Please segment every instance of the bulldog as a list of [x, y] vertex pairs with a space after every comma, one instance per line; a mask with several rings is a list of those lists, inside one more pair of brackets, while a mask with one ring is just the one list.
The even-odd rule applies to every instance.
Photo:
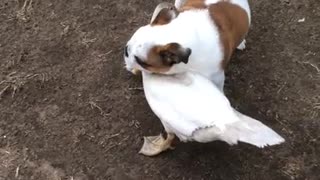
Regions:
[[169, 74], [176, 74], [186, 72], [194, 72], [199, 73], [210, 80], [223, 92], [225, 77], [225, 70], [235, 49], [243, 50], [245, 47], [245, 38], [249, 30], [251, 22], [251, 14], [248, 2], [247, 0], [177, 0], [174, 5], [170, 3], [161, 3], [157, 6], [149, 23], [137, 29], [127, 43], [124, 49], [125, 68], [135, 74], [143, 69], [152, 73]]

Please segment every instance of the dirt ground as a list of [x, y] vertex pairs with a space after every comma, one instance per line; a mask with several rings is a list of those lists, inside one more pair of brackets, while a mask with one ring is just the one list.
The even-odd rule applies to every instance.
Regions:
[[132, 75], [124, 69], [123, 52], [124, 45], [134, 31], [140, 26], [148, 22], [154, 7], [162, 0], [67, 0], [1, 0], [0, 7], [0, 180], [83, 180], [168, 179], [193, 179], [254, 180], [293, 179], [316, 180], [320, 175], [320, 30], [320, 0], [251, 0], [253, 24], [247, 39], [247, 49], [242, 52], [237, 50], [227, 71], [226, 93], [234, 106], [242, 112], [260, 120], [274, 129], [287, 140], [282, 145], [261, 149], [242, 143], [232, 147], [222, 142], [214, 142], [207, 144], [187, 143], [178, 143], [176, 149], [152, 158], [145, 157], [138, 154], [144, 135], [157, 135], [163, 130], [159, 120], [153, 114], [148, 106], [141, 88], [141, 78]]

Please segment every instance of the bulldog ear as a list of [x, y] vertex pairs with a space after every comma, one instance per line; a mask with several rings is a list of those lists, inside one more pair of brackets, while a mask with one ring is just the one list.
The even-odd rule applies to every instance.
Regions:
[[177, 17], [179, 13], [175, 6], [173, 4], [166, 2], [165, 2], [158, 4], [157, 7], [156, 7], [152, 17], [151, 20], [150, 24], [153, 25], [162, 25], [170, 23], [173, 19]]
[[182, 62], [186, 64], [187, 64], [189, 60], [189, 56], [190, 56], [192, 52], [190, 48], [185, 48], [180, 45], [181, 44], [175, 43], [170, 43], [166, 45], [161, 47], [158, 51], [158, 53], [163, 64], [171, 66], [171, 65], [178, 64]]

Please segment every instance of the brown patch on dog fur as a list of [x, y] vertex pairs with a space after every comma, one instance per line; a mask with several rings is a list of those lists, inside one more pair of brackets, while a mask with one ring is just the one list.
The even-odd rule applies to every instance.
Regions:
[[151, 66], [147, 67], [143, 67], [146, 69], [152, 72], [157, 73], [161, 73], [166, 72], [170, 70], [171, 66], [166, 65], [163, 63], [161, 58], [159, 54], [160, 52], [163, 48], [162, 46], [156, 46], [152, 48], [151, 49], [148, 54], [146, 62]]
[[[177, 11], [182, 12], [195, 9], [208, 9], [211, 17], [213, 21], [218, 28], [224, 52], [224, 58], [220, 66], [224, 69], [226, 68], [234, 51], [237, 47], [243, 40], [249, 29], [249, 18], [245, 10], [240, 7], [240, 6], [230, 3], [230, 0], [222, 0], [219, 2], [212, 4], [208, 6], [205, 4], [205, 0], [189, 0]], [[171, 19], [170, 12], [171, 9], [163, 9], [159, 14], [155, 21], [150, 25], [162, 25], [170, 23]], [[155, 71], [154, 67], [158, 67], [159, 72], [164, 72], [170, 70], [165, 66], [156, 63], [161, 62], [157, 53], [151, 53], [156, 50], [151, 50], [148, 58], [151, 63], [157, 65], [152, 67]], [[151, 67], [148, 68], [151, 69]]]
[[203, 9], [207, 8], [206, 3], [205, 5], [205, 0], [190, 0], [186, 1], [184, 5], [179, 9], [180, 12], [187, 11], [193, 9]]
[[145, 61], [141, 63], [138, 62], [142, 67], [152, 72], [157, 73], [163, 73], [169, 71], [171, 67], [175, 64], [181, 63], [182, 62], [187, 63], [187, 60], [191, 52], [191, 51], [186, 50], [178, 44], [176, 43], [169, 43], [169, 44], [162, 46], [155, 46], [152, 48], [150, 50]]
[[221, 65], [224, 70], [229, 62], [232, 54], [236, 48], [242, 41], [247, 33], [249, 29], [249, 18], [245, 10], [240, 7], [240, 6], [230, 3], [230, 0], [222, 0], [219, 2], [206, 6], [205, 0], [189, 0], [178, 10], [181, 12], [190, 10], [195, 9], [208, 9], [211, 17], [218, 28], [220, 35], [224, 52], [224, 58]]
[[243, 40], [249, 29], [249, 19], [246, 11], [237, 5], [232, 4], [228, 2], [219, 2], [211, 5], [207, 8], [209, 8], [210, 15], [214, 22], [218, 28], [224, 50], [224, 58], [221, 65], [224, 70], [229, 62], [232, 54], [237, 47]]

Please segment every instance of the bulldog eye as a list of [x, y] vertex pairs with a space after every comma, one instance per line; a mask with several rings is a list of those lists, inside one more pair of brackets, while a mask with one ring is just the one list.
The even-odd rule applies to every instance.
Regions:
[[125, 46], [124, 53], [127, 58], [129, 56], [128, 51], [128, 46]]

